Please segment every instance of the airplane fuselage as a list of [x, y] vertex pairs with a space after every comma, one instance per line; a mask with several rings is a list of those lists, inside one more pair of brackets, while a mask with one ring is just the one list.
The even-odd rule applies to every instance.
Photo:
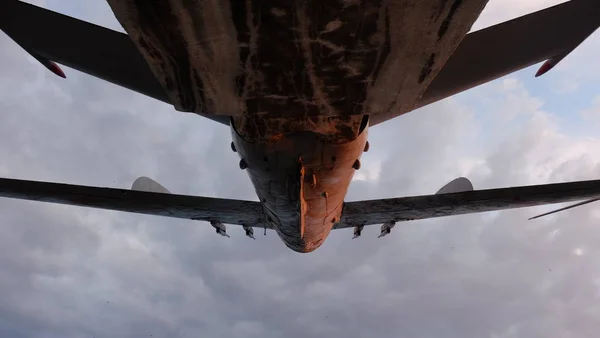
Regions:
[[317, 120], [318, 127], [302, 128], [312, 121], [299, 121], [293, 124], [287, 123], [275, 133], [264, 132], [258, 133], [250, 132], [257, 127], [252, 121], [232, 119], [231, 130], [233, 140], [232, 147], [240, 156], [240, 168], [247, 171], [267, 218], [285, 244], [292, 250], [304, 253], [314, 251], [324, 242], [333, 226], [340, 221], [345, 196], [355, 171], [360, 167], [359, 159], [367, 145], [368, 117], [362, 116], [358, 118]]

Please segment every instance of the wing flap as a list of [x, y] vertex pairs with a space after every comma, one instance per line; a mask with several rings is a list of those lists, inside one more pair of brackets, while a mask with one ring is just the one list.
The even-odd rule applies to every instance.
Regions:
[[568, 202], [600, 197], [600, 180], [585, 181], [504, 188], [431, 195], [349, 202], [345, 203], [342, 218], [336, 229], [365, 225], [378, 224], [394, 221], [403, 221], [493, 211]]
[[240, 225], [264, 228], [271, 228], [270, 224], [265, 221], [261, 204], [258, 202], [171, 194], [110, 188], [106, 188], [12, 179], [0, 178], [0, 197], [55, 203], [143, 214]]

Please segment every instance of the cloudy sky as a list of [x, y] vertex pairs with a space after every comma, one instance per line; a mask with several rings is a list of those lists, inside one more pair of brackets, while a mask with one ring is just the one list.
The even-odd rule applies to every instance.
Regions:
[[[593, 204], [532, 222], [526, 218], [550, 208], [534, 208], [398, 224], [391, 235], [377, 240], [378, 227], [367, 228], [360, 239], [352, 240], [352, 229], [335, 231], [320, 249], [310, 254], [297, 254], [287, 249], [273, 232], [250, 241], [241, 230], [230, 227], [231, 240], [216, 235], [206, 223], [31, 202], [0, 199], [0, 337], [362, 337], [592, 337], [599, 329], [600, 301], [600, 231], [595, 229], [600, 219], [600, 207]], [[350, 189], [349, 200], [433, 193], [455, 176], [468, 176], [477, 189], [598, 178], [600, 171], [600, 106], [599, 77], [600, 34], [595, 34], [551, 72], [534, 80], [535, 66], [375, 127], [370, 132], [371, 151], [363, 157], [363, 167]], [[175, 193], [256, 200], [246, 173], [239, 170], [236, 155], [229, 150], [229, 129], [197, 116], [174, 111], [170, 106], [66, 68], [66, 81], [48, 72], [4, 35], [0, 33], [0, 176], [5, 177], [128, 188], [137, 176], [151, 176]], [[121, 31], [105, 1], [46, 0], [44, 7]], [[554, 0], [491, 0], [474, 29], [481, 28], [561, 2]]]

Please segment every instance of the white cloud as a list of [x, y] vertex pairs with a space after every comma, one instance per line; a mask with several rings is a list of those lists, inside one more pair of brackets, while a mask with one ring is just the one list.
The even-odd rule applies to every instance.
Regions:
[[581, 113], [581, 116], [584, 121], [588, 123], [598, 124], [600, 121], [600, 95], [594, 97], [593, 102], [591, 107], [585, 110]]
[[[240, 229], [231, 228], [232, 239], [218, 237], [206, 223], [4, 199], [0, 200], [0, 335], [10, 337], [132, 337], [136, 336], [287, 337], [347, 336], [352, 337], [435, 337], [592, 337], [598, 330], [600, 241], [597, 235], [597, 205], [593, 204], [534, 221], [526, 220], [545, 208], [522, 209], [484, 215], [471, 215], [398, 224], [390, 236], [377, 240], [378, 227], [367, 228], [360, 239], [351, 241], [351, 230], [335, 231], [319, 250], [305, 256], [288, 251], [273, 232], [249, 241]], [[0, 160], [1, 176], [128, 188], [138, 175], [150, 175], [175, 192], [254, 200], [254, 192], [245, 173], [238, 169], [236, 155], [229, 150], [229, 130], [196, 116], [174, 112], [169, 106], [71, 71], [67, 80], [59, 79], [32, 61], [5, 36], [0, 36], [0, 74]], [[350, 199], [358, 199], [432, 193], [454, 177], [465, 175], [479, 188], [598, 178], [600, 143], [596, 133], [572, 135], [563, 132], [563, 121], [547, 104], [546, 96], [534, 95], [529, 84], [512, 75], [464, 95], [431, 105], [370, 130], [371, 151], [362, 158], [366, 179], [353, 182]], [[597, 102], [589, 102], [581, 116], [594, 120]], [[513, 8], [491, 1], [498, 11]], [[527, 2], [505, 1], [516, 6]]]

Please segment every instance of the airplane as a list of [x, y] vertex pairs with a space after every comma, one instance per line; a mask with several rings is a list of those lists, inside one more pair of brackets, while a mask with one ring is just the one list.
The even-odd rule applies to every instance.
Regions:
[[200, 115], [230, 128], [232, 140], [229, 148], [240, 156], [239, 167], [247, 172], [259, 201], [236, 200], [173, 194], [147, 176], [137, 179], [129, 190], [0, 178], [0, 196], [5, 197], [203, 221], [209, 222], [218, 234], [229, 237], [225, 224], [241, 226], [249, 238], [254, 238], [254, 229], [275, 230], [285, 245], [293, 251], [308, 254], [321, 246], [332, 230], [353, 228], [354, 238], [359, 237], [365, 226], [381, 224], [380, 237], [387, 236], [397, 222], [575, 201], [600, 199], [600, 180], [478, 190], [464, 176], [455, 179], [431, 195], [356, 201], [344, 201], [354, 173], [361, 168], [360, 156], [369, 149], [368, 128], [518, 70], [546, 61], [536, 73], [536, 77], [548, 72], [600, 27], [600, 8], [594, 0], [573, 0], [477, 31], [468, 32], [488, 1], [482, 0], [310, 1], [277, 1], [268, 6], [252, 1], [157, 1], [107, 0], [125, 34], [16, 0], [3, 0], [0, 4], [0, 29], [45, 67], [60, 77], [67, 78], [58, 63], [172, 105], [176, 110]]

